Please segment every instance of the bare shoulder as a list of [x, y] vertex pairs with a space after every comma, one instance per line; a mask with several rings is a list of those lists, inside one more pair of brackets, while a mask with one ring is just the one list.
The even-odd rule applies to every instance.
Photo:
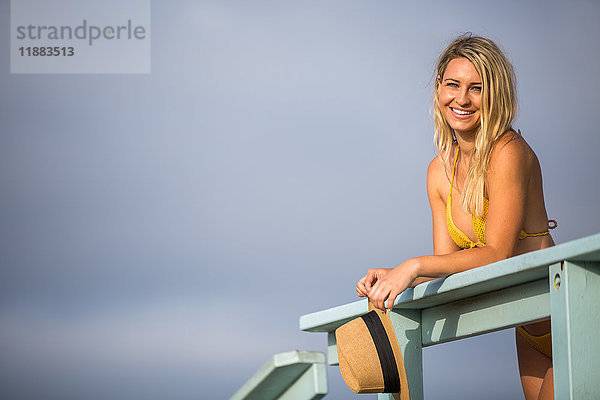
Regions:
[[504, 170], [509, 169], [517, 168], [524, 172], [523, 169], [529, 171], [537, 165], [537, 157], [531, 148], [520, 134], [513, 131], [509, 131], [502, 135], [494, 147], [491, 154], [490, 161], [490, 172], [500, 169]]
[[446, 166], [445, 166], [441, 156], [437, 154], [429, 164], [427, 172], [427, 177], [428, 181], [431, 179], [436, 179], [443, 178], [446, 174]]
[[443, 198], [443, 188], [448, 187], [449, 185], [450, 179], [448, 167], [447, 160], [444, 160], [442, 155], [437, 155], [429, 164], [427, 172], [427, 188], [430, 198], [434, 193], [438, 195]]

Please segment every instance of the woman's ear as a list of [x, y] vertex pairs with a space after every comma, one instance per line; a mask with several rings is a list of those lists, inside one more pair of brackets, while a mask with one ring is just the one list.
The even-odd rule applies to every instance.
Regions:
[[439, 97], [439, 95], [441, 84], [441, 76], [438, 74], [436, 78], [436, 84], [437, 90], [436, 88], [436, 93]]

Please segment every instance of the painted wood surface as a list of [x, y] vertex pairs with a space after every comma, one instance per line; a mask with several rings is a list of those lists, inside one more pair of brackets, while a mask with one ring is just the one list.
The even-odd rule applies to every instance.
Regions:
[[551, 296], [552, 326], [552, 344], [554, 371], [555, 399], [597, 399], [600, 395], [600, 343], [597, 336], [600, 331], [600, 262], [567, 261], [561, 264], [554, 265], [550, 272], [552, 281], [550, 292]]
[[269, 362], [256, 372], [229, 400], [316, 400], [322, 398], [328, 392], [325, 358], [324, 354], [319, 352], [293, 351], [274, 355]]

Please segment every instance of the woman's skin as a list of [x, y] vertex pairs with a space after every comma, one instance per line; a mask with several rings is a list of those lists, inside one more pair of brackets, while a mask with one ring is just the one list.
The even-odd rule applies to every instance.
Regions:
[[[451, 238], [446, 225], [446, 202], [450, 187], [450, 181], [456, 146], [451, 150], [451, 159], [434, 158], [429, 165], [427, 175], [427, 190], [432, 213], [434, 255], [411, 258], [395, 268], [373, 268], [358, 282], [356, 288], [359, 296], [369, 298], [376, 308], [385, 310], [385, 301], [390, 309], [398, 295], [408, 288], [427, 281], [488, 264], [517, 255], [555, 245], [550, 235], [518, 239], [521, 228], [530, 233], [543, 232], [548, 229], [548, 219], [544, 203], [541, 172], [537, 157], [521, 135], [513, 131], [507, 131], [500, 139], [492, 151], [486, 182], [487, 195], [489, 202], [486, 226], [486, 246], [461, 250]], [[472, 63], [464, 58], [450, 60], [443, 77], [437, 77], [440, 84], [437, 93], [444, 117], [454, 131], [459, 148], [459, 153], [453, 187], [452, 217], [456, 226], [473, 241], [477, 242], [472, 225], [472, 216], [461, 209], [460, 200], [477, 130], [480, 124], [481, 79]], [[552, 360], [535, 349], [517, 333], [516, 341], [521, 379], [526, 399], [553, 399]], [[550, 332], [550, 320], [527, 325], [526, 329], [535, 336]]]

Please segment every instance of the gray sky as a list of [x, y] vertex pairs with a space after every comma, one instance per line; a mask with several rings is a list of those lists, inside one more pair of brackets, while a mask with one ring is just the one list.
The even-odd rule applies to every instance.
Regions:
[[[541, 161], [548, 214], [560, 223], [553, 235], [559, 243], [598, 232], [600, 91], [599, 3], [588, 1], [522, 2], [447, 2], [353, 1], [184, 1], [152, 3], [152, 73], [148, 75], [15, 75], [9, 69], [9, 1], [1, 0], [0, 71], [0, 265], [0, 398], [97, 399], [226, 399], [275, 353], [296, 349], [326, 351], [326, 335], [299, 332], [298, 319], [303, 314], [355, 301], [354, 283], [372, 266], [396, 266], [408, 257], [432, 253], [430, 215], [425, 182], [427, 163], [434, 157], [433, 126], [429, 113], [434, 62], [442, 49], [455, 36], [468, 30], [495, 39], [516, 66], [520, 100], [519, 128]], [[425, 349], [425, 398], [521, 398], [512, 330]], [[353, 397], [334, 368], [329, 368], [330, 400]]]

